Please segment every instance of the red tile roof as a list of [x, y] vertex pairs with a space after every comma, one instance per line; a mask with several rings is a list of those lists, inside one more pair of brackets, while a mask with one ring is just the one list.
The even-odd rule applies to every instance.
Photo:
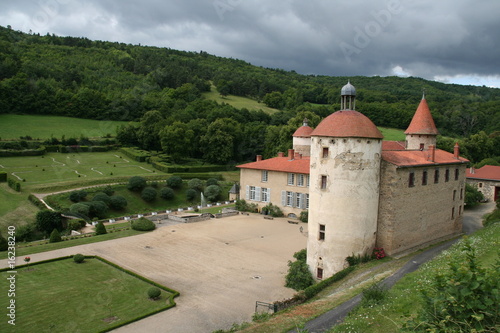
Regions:
[[405, 134], [414, 134], [435, 135], [439, 134], [434, 122], [434, 121], [427, 103], [425, 99], [423, 98], [420, 103], [415, 113], [409, 126], [405, 132]]
[[453, 154], [436, 148], [434, 162], [429, 160], [430, 150], [424, 150], [423, 151], [417, 150], [402, 150], [386, 151], [382, 151], [382, 159], [392, 164], [396, 165], [400, 167], [421, 166], [427, 165], [432, 166], [438, 164], [454, 164], [467, 163], [468, 161], [467, 159], [459, 157], [459, 159], [456, 159]]
[[302, 126], [298, 128], [293, 135], [293, 137], [310, 137], [313, 130], [311, 127], [307, 126]]
[[323, 119], [319, 125], [315, 128], [310, 136], [344, 137], [351, 137], [374, 138], [381, 139], [384, 137], [371, 120], [367, 117], [359, 112], [352, 110], [342, 110], [334, 113]]
[[382, 150], [405, 150], [405, 142], [403, 141], [382, 141]]
[[301, 159], [295, 159], [291, 160], [287, 157], [277, 157], [255, 162], [248, 163], [237, 166], [238, 168], [264, 170], [285, 172], [296, 173], [309, 174], [309, 167], [310, 161], [308, 157], [304, 157]]
[[477, 169], [475, 169], [472, 174], [470, 169], [467, 169], [466, 174], [466, 178], [476, 179], [491, 180], [495, 180], [500, 181], [500, 166], [496, 166], [486, 165], [481, 168]]

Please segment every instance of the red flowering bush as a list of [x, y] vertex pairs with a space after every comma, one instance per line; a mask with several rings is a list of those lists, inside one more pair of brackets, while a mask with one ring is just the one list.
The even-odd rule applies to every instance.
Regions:
[[374, 248], [372, 255], [373, 258], [378, 260], [384, 258], [386, 255], [384, 249], [380, 247], [375, 247], [377, 248]]

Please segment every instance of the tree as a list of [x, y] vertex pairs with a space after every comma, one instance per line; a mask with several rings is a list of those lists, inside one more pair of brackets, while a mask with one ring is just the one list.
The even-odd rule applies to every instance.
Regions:
[[134, 176], [130, 178], [127, 187], [128, 189], [134, 191], [139, 191], [146, 187], [146, 179], [140, 176]]
[[156, 225], [150, 220], [144, 217], [139, 218], [139, 219], [132, 221], [131, 226], [131, 227], [133, 230], [144, 231], [151, 231], [155, 229], [156, 227]]
[[109, 205], [112, 209], [119, 210], [123, 209], [127, 206], [128, 202], [127, 202], [126, 198], [120, 195], [114, 195], [110, 197], [110, 201]]
[[186, 192], [186, 199], [190, 201], [194, 201], [197, 197], [198, 193], [196, 190], [192, 189], [188, 189]]
[[161, 290], [159, 288], [155, 287], [150, 287], [152, 288], [148, 289], [148, 297], [153, 300], [158, 300], [161, 294]]
[[201, 191], [203, 188], [203, 181], [197, 178], [194, 178], [188, 181], [188, 187], [189, 189], [193, 189], [199, 191]]
[[61, 236], [58, 230], [54, 228], [50, 235], [49, 242], [50, 243], [52, 243], [61, 242], [62, 240]]
[[313, 284], [314, 280], [306, 262], [307, 255], [305, 249], [295, 253], [294, 256], [297, 260], [293, 262], [292, 261], [288, 261], [289, 268], [288, 273], [285, 278], [286, 282], [285, 286], [297, 290], [303, 290]]
[[160, 197], [166, 200], [170, 200], [170, 199], [174, 198], [175, 194], [173, 190], [174, 189], [172, 189], [168, 187], [165, 187], [160, 190]]
[[215, 178], [209, 178], [208, 180], [207, 178], [206, 185], [206, 186], [215, 185], [219, 185], [219, 181]]
[[80, 203], [74, 203], [76, 204], [72, 204], [69, 209], [71, 213], [74, 213], [85, 217], [89, 217], [89, 213], [90, 209], [89, 205], [84, 204]]
[[187, 157], [192, 156], [192, 152], [194, 147], [193, 143], [194, 133], [193, 131], [189, 129], [187, 125], [181, 122], [177, 121], [170, 125], [166, 126], [160, 133], [161, 141], [161, 146], [164, 152], [170, 155], [175, 161], [179, 161]]
[[155, 200], [157, 196], [157, 190], [151, 187], [145, 187], [141, 193], [141, 197], [144, 201], [149, 202], [151, 202]]
[[167, 186], [173, 189], [177, 189], [181, 187], [183, 182], [181, 177], [177, 176], [172, 176], [168, 178], [166, 182]]
[[92, 201], [101, 201], [107, 204], [108, 206], [110, 203], [110, 196], [103, 192], [97, 192], [92, 199]]
[[104, 226], [103, 222], [98, 222], [95, 229], [95, 234], [98, 235], [107, 234], [107, 231], [105, 225]]
[[204, 194], [208, 201], [214, 202], [218, 200], [221, 194], [221, 188], [217, 185], [210, 185], [205, 189]]
[[466, 183], [465, 192], [465, 197], [464, 201], [467, 208], [471, 208], [477, 206], [484, 198], [483, 194], [476, 188], [475, 187], [471, 185]]
[[146, 112], [142, 118], [137, 132], [137, 137], [140, 144], [143, 149], [152, 150], [159, 150], [161, 149], [159, 133], [164, 120], [160, 112], [155, 110]]
[[100, 201], [92, 201], [90, 202], [85, 202], [85, 204], [89, 206], [89, 217], [105, 218], [107, 214], [108, 210], [108, 207], [104, 202]]
[[47, 210], [42, 210], [37, 213], [35, 223], [36, 229], [45, 233], [49, 234], [55, 229], [62, 230], [62, 218], [60, 212], [54, 212]]

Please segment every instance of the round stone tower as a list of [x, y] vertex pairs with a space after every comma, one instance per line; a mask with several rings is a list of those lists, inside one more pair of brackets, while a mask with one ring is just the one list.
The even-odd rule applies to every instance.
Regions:
[[311, 136], [313, 129], [308, 126], [308, 121], [306, 117], [303, 122], [303, 125], [296, 130], [293, 135], [293, 147], [294, 151], [299, 153], [305, 156], [310, 156]]
[[310, 200], [308, 229], [307, 262], [314, 277], [318, 279], [327, 278], [344, 268], [345, 260], [347, 256], [370, 254], [375, 245], [377, 226], [382, 135], [370, 119], [355, 110], [355, 89], [349, 82], [342, 90], [342, 109], [325, 118], [311, 133], [310, 178]]

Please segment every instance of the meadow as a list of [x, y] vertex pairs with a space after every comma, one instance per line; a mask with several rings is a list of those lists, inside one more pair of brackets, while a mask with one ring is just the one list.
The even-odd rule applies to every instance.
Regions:
[[245, 108], [251, 111], [256, 111], [261, 110], [269, 114], [271, 114], [280, 111], [277, 109], [271, 108], [267, 106], [263, 103], [259, 103], [258, 101], [248, 98], [234, 95], [221, 96], [213, 85], [211, 87], [211, 91], [201, 94], [207, 99], [213, 100], [220, 104], [225, 103], [239, 109]]
[[55, 116], [27, 115], [2, 114], [0, 117], [0, 139], [5, 140], [18, 139], [22, 136], [29, 136], [34, 139], [48, 139], [52, 137], [59, 139], [64, 136], [67, 138], [80, 138], [81, 136], [89, 138], [115, 136], [117, 127], [128, 122], [120, 121], [95, 120]]
[[[153, 301], [148, 298], [147, 292], [153, 285], [146, 280], [123, 271], [96, 258], [87, 258], [83, 263], [77, 264], [70, 258], [21, 267], [17, 267], [15, 290], [16, 319], [15, 326], [7, 324], [7, 319], [1, 321], [0, 327], [2, 332], [33, 332], [35, 327], [37, 332], [98, 332], [116, 327], [134, 319], [147, 316], [169, 308], [175, 305], [172, 297], [178, 293], [163, 289], [160, 300]], [[11, 274], [4, 271], [0, 273], [2, 290], [9, 290], [7, 277]], [[9, 298], [2, 297], [0, 304], [3, 309], [7, 309]]]

